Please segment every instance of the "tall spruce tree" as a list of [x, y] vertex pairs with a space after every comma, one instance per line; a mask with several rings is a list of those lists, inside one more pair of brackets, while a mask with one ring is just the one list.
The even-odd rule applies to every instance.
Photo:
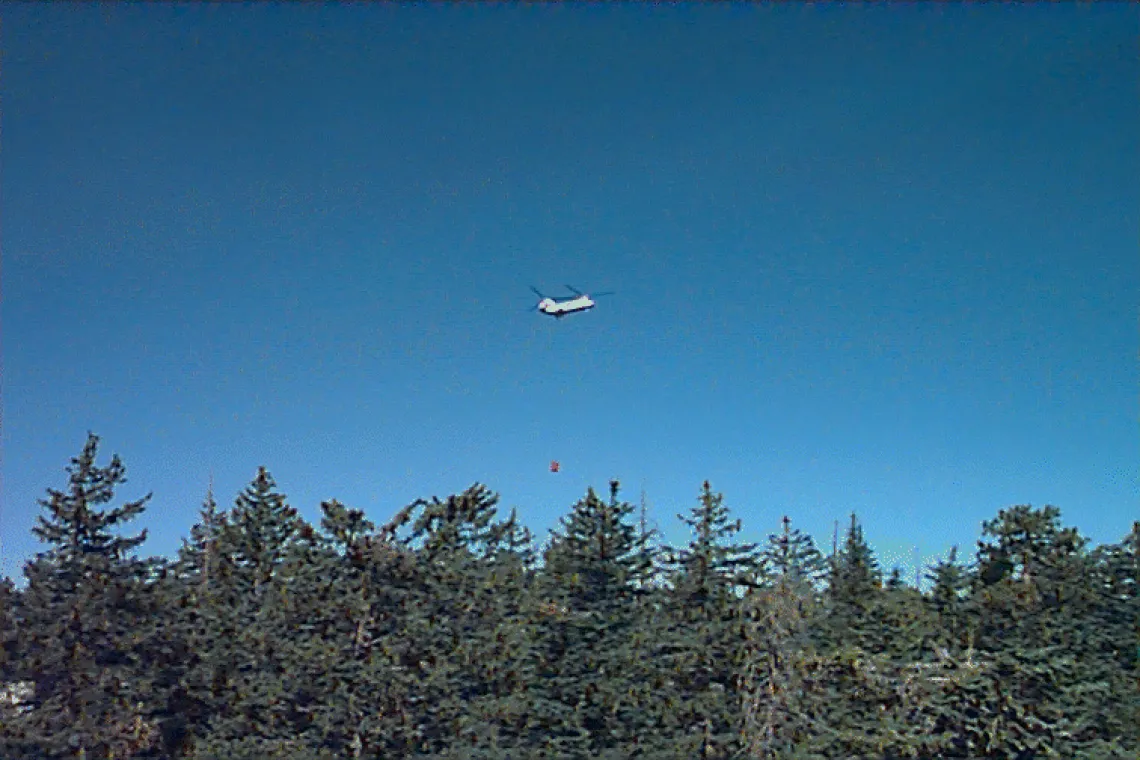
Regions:
[[1123, 670], [1135, 672], [1140, 680], [1140, 520], [1133, 524], [1132, 531], [1117, 543], [1099, 547], [1093, 554], [1100, 600], [1097, 611], [1097, 618], [1101, 627], [1108, 631], [1109, 643], [1107, 649]]
[[736, 541], [734, 537], [741, 531], [741, 520], [730, 521], [730, 511], [724, 504], [724, 495], [713, 491], [709, 481], [704, 481], [696, 505], [688, 515], [680, 514], [676, 516], [691, 530], [692, 538], [688, 545], [677, 552], [674, 561], [674, 592], [686, 614], [696, 614], [707, 620], [709, 615], [718, 616], [738, 599], [745, 589], [753, 585], [761, 565], [756, 544]]
[[807, 673], [806, 666], [810, 648], [809, 630], [819, 613], [819, 590], [828, 565], [810, 536], [792, 527], [790, 518], [783, 516], [781, 533], [770, 535], [761, 555], [762, 569], [758, 579], [760, 586], [745, 597], [744, 676], [740, 691], [743, 714], [741, 735], [743, 747], [752, 757], [763, 758], [779, 757], [792, 751], [812, 731], [807, 704], [802, 698]]
[[1039, 509], [1023, 504], [1000, 511], [996, 519], [983, 522], [983, 537], [978, 544], [978, 573], [970, 603], [979, 621], [978, 639], [992, 694], [985, 711], [986, 741], [1012, 752], [1060, 752], [1070, 754], [1097, 750], [1098, 737], [1104, 733], [1108, 690], [1103, 685], [1110, 674], [1095, 653], [1103, 648], [1103, 633], [1085, 624], [1097, 600], [1092, 564], [1086, 550], [1087, 542], [1075, 529], [1060, 526], [1060, 509], [1050, 506]]
[[189, 591], [196, 593], [203, 593], [207, 591], [212, 578], [216, 576], [218, 561], [218, 542], [226, 522], [226, 513], [219, 509], [214, 495], [212, 481], [201, 507], [198, 520], [191, 528], [189, 538], [183, 539], [174, 569]]
[[631, 752], [639, 738], [648, 739], [646, 701], [652, 697], [647, 683], [639, 675], [648, 641], [639, 635], [643, 601], [651, 571], [644, 537], [633, 520], [634, 506], [618, 498], [619, 482], [611, 481], [609, 500], [600, 499], [591, 487], [553, 533], [537, 581], [548, 611], [540, 631], [540, 653], [534, 685], [535, 712], [528, 722], [532, 747], [551, 756], [606, 757]]
[[334, 500], [323, 503], [322, 531], [340, 562], [327, 572], [313, 562], [298, 589], [309, 601], [308, 624], [313, 626], [313, 651], [305, 652], [306, 664], [299, 669], [314, 695], [314, 725], [328, 737], [327, 744], [342, 748], [342, 756], [368, 758], [421, 756], [424, 752], [424, 728], [423, 647], [417, 622], [425, 620], [423, 567], [415, 552], [398, 539], [396, 533], [410, 521], [413, 509], [407, 508], [376, 530], [360, 511], [348, 509]]
[[361, 510], [349, 508], [335, 499], [322, 502], [321, 534], [307, 543], [307, 551], [297, 553], [291, 611], [298, 643], [289, 666], [301, 686], [295, 693], [298, 731], [307, 735], [305, 745], [322, 748], [335, 757], [368, 757], [381, 750], [383, 731], [370, 724], [370, 715], [383, 712], [393, 692], [402, 693], [400, 673], [377, 645], [377, 632], [369, 564], [361, 561], [376, 530]]
[[672, 585], [667, 615], [673, 624], [668, 636], [658, 638], [659, 644], [669, 643], [671, 651], [659, 660], [666, 666], [677, 693], [672, 717], [681, 733], [672, 743], [677, 750], [690, 757], [709, 758], [728, 757], [737, 752], [741, 732], [739, 690], [743, 664], [740, 644], [743, 624], [740, 600], [745, 590], [754, 585], [761, 566], [757, 544], [740, 542], [736, 537], [741, 529], [741, 520], [732, 520], [722, 494], [714, 491], [708, 481], [703, 482], [696, 506], [687, 514], [677, 515], [693, 534], [689, 544], [675, 553], [672, 562]]
[[820, 589], [827, 574], [828, 563], [811, 537], [791, 525], [791, 520], [787, 515], [781, 519], [782, 532], [769, 535], [767, 545], [760, 555], [762, 563], [761, 583], [765, 586], [783, 585], [800, 591], [809, 596], [815, 595]]
[[397, 745], [396, 754], [401, 754], [400, 719], [377, 726], [374, 716], [383, 715], [391, 703], [406, 701], [408, 679], [377, 644], [374, 601], [368, 563], [359, 561], [376, 529], [360, 510], [347, 508], [337, 500], [323, 501], [320, 533], [302, 522], [273, 581], [278, 601], [264, 620], [289, 633], [288, 643], [272, 652], [273, 662], [283, 677], [277, 705], [282, 726], [279, 750], [291, 758], [364, 757], [389, 754], [385, 739]]
[[859, 647], [867, 651], [874, 651], [884, 638], [882, 628], [874, 613], [881, 598], [882, 576], [877, 558], [864, 536], [862, 526], [853, 512], [844, 544], [831, 563], [827, 589], [828, 621], [826, 631], [833, 643]]
[[205, 735], [211, 711], [211, 695], [216, 678], [206, 663], [216, 634], [211, 627], [216, 604], [210, 584], [217, 581], [219, 564], [218, 543], [227, 516], [218, 508], [211, 481], [196, 523], [191, 527], [189, 538], [185, 538], [171, 567], [171, 573], [160, 586], [165, 603], [160, 638], [165, 646], [153, 664], [163, 669], [165, 715], [163, 735], [166, 752], [178, 756], [192, 746], [195, 740]]
[[304, 537], [313, 533], [289, 504], [264, 466], [251, 483], [239, 494], [216, 536], [217, 571], [199, 597], [205, 621], [202, 628], [201, 659], [193, 680], [210, 684], [208, 729], [195, 743], [196, 757], [297, 755], [295, 716], [290, 701], [296, 683], [286, 667], [298, 642], [290, 620], [293, 554], [304, 548]]
[[524, 727], [529, 709], [526, 688], [533, 663], [531, 637], [523, 625], [531, 560], [529, 534], [519, 525], [515, 511], [504, 520], [497, 515], [498, 495], [478, 483], [463, 492], [444, 499], [422, 500], [413, 505], [415, 516], [405, 545], [415, 548], [419, 570], [419, 596], [414, 612], [407, 621], [407, 636], [416, 644], [421, 703], [427, 708], [421, 731], [425, 737], [422, 753], [436, 757], [500, 757], [504, 752], [523, 752], [527, 739]]
[[146, 531], [124, 537], [115, 531], [141, 515], [150, 496], [109, 508], [117, 489], [127, 482], [125, 468], [117, 454], [102, 468], [96, 462], [99, 438], [90, 433], [81, 453], [70, 462], [68, 484], [64, 490], [48, 489], [48, 498], [38, 501], [43, 510], [32, 532], [49, 547], [25, 565], [26, 587], [21, 596], [18, 649], [22, 655], [15, 674], [19, 680], [35, 683], [29, 709], [8, 716], [2, 728], [5, 757], [64, 758], [105, 758], [131, 756], [153, 745], [157, 740], [155, 727], [148, 720], [150, 696], [147, 664], [139, 656], [142, 633], [139, 624], [154, 612], [148, 583], [153, 565], [133, 554], [146, 540]]

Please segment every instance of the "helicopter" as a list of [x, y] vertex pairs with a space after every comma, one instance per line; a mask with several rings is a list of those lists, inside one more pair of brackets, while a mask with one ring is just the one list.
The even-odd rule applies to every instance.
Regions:
[[[561, 299], [556, 299], [545, 295], [531, 285], [531, 290], [541, 299], [536, 306], [532, 309], [554, 317], [560, 319], [568, 314], [590, 310], [595, 306], [595, 302], [591, 296], [584, 293], [568, 285], [566, 287], [575, 295]], [[592, 294], [597, 297], [612, 295], [611, 291]]]

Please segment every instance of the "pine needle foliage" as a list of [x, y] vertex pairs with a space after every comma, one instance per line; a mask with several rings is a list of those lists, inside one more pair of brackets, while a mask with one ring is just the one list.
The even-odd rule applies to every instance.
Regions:
[[66, 488], [49, 489], [32, 533], [48, 547], [24, 566], [27, 586], [20, 595], [17, 644], [22, 659], [13, 670], [18, 680], [35, 685], [27, 709], [8, 716], [3, 727], [4, 754], [9, 757], [72, 758], [112, 757], [138, 752], [155, 742], [155, 728], [147, 722], [147, 664], [139, 656], [141, 637], [137, 621], [152, 612], [148, 586], [152, 563], [133, 555], [146, 539], [146, 529], [134, 535], [120, 535], [117, 530], [141, 516], [151, 495], [112, 507], [116, 490], [127, 482], [125, 467], [116, 454], [106, 466], [97, 465], [99, 438], [90, 434], [80, 454], [72, 459]]
[[1136, 758], [1140, 747], [1140, 522], [1118, 543], [1094, 547], [1052, 507], [1011, 506], [986, 523], [973, 558], [956, 551], [930, 569], [928, 591], [908, 586], [897, 569], [885, 578], [854, 514], [843, 544], [826, 559], [787, 516], [763, 546], [743, 540], [744, 528], [707, 481], [689, 512], [678, 516], [691, 538], [678, 548], [667, 545], [611, 482], [608, 497], [589, 489], [568, 511], [540, 554], [515, 510], [500, 512], [498, 495], [480, 483], [445, 498], [417, 499], [382, 523], [332, 498], [322, 502], [316, 527], [305, 521], [263, 467], [224, 511], [209, 489], [197, 520], [174, 558], [140, 558], [145, 531], [129, 532], [151, 497], [121, 504], [115, 497], [126, 480], [122, 462], [97, 463], [97, 437], [89, 436], [62, 489], [48, 489], [35, 530], [46, 549], [26, 564], [23, 588], [0, 578], [0, 757], [90, 760], [222, 760], [231, 758], [501, 760], [543, 758], [722, 760], [815, 758], [994, 760]]

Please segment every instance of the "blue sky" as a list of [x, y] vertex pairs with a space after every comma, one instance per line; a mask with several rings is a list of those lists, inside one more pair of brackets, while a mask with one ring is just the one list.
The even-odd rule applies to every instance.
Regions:
[[[587, 489], [617, 477], [675, 544], [687, 538], [674, 514], [691, 509], [706, 477], [745, 524], [745, 539], [764, 540], [785, 513], [827, 547], [833, 524], [856, 510], [884, 566], [940, 556], [954, 543], [971, 555], [982, 521], [1013, 504], [1053, 505], [1097, 543], [1119, 540], [1138, 516], [1138, 322], [1140, 203], [1139, 9], [1110, 3], [1091, 5], [884, 7], [689, 5], [430, 7], [407, 5], [11, 5], [3, 14], [2, 239], [3, 452], [0, 527], [7, 575], [39, 548], [30, 532], [44, 489], [65, 484], [64, 468], [91, 429], [129, 467], [124, 499], [151, 491], [149, 553], [172, 553], [195, 519], [210, 477], [224, 505], [265, 465], [306, 518], [317, 519], [319, 501], [335, 497], [382, 521], [408, 502], [485, 482], [541, 537]], [[530, 285], [558, 294], [564, 285], [618, 292], [589, 313], [557, 322], [532, 312]]]

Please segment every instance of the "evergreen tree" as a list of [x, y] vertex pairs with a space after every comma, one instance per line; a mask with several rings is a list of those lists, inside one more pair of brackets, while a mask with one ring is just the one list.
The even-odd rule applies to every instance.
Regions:
[[743, 591], [754, 583], [754, 578], [760, 566], [756, 544], [736, 542], [733, 537], [741, 531], [741, 520], [730, 521], [730, 511], [723, 503], [723, 494], [713, 492], [709, 481], [704, 481], [698, 502], [689, 515], [677, 514], [678, 518], [690, 528], [693, 537], [689, 544], [676, 553], [674, 591], [686, 613], [695, 613], [707, 619], [710, 614], [716, 616], [732, 605]]
[[12, 673], [10, 669], [19, 656], [16, 649], [16, 605], [18, 598], [14, 583], [8, 577], [0, 577], [0, 685], [8, 683], [11, 679]]
[[205, 730], [209, 712], [209, 681], [203, 681], [202, 655], [207, 651], [211, 639], [208, 635], [209, 616], [207, 609], [210, 580], [216, 575], [218, 537], [226, 516], [218, 511], [211, 482], [204, 500], [199, 520], [191, 529], [189, 539], [184, 539], [177, 555], [166, 572], [153, 585], [158, 609], [149, 630], [149, 662], [154, 681], [155, 720], [161, 731], [164, 756], [180, 756]]
[[1087, 541], [1074, 529], [1060, 527], [1060, 511], [1051, 505], [1038, 510], [1024, 504], [1000, 511], [996, 519], [983, 523], [983, 536], [978, 545], [978, 573], [971, 602], [979, 622], [978, 644], [989, 667], [992, 694], [987, 741], [1015, 752], [1059, 751], [1072, 755], [1095, 749], [1099, 738], [1107, 729], [1111, 674], [1097, 654], [1105, 649], [1104, 632], [1087, 625], [1098, 598], [1092, 561], [1086, 550]]
[[969, 590], [971, 581], [968, 572], [958, 561], [958, 546], [953, 546], [946, 560], [937, 563], [928, 577], [932, 584], [930, 593], [927, 599], [935, 619], [936, 631], [931, 642], [933, 646], [945, 650], [947, 656], [956, 655], [972, 644], [972, 636], [968, 624], [966, 596]]
[[877, 651], [885, 639], [880, 622], [874, 614], [881, 600], [882, 578], [877, 558], [866, 540], [856, 515], [852, 513], [850, 526], [843, 546], [831, 563], [827, 590], [828, 620], [826, 632], [832, 642], [861, 648], [867, 651]]
[[405, 544], [416, 549], [420, 571], [420, 596], [406, 633], [418, 650], [420, 697], [429, 710], [423, 723], [424, 752], [433, 756], [494, 757], [505, 751], [518, 751], [527, 742], [524, 726], [528, 710], [527, 675], [533, 663], [530, 634], [524, 627], [526, 596], [529, 583], [530, 535], [519, 525], [514, 511], [505, 521], [497, 517], [498, 496], [479, 483], [460, 494], [415, 503], [416, 516]]
[[649, 738], [646, 703], [652, 696], [644, 678], [637, 678], [649, 643], [639, 628], [646, 585], [652, 571], [645, 550], [645, 539], [632, 520], [634, 506], [618, 499], [619, 483], [612, 481], [609, 501], [601, 500], [591, 488], [553, 534], [537, 581], [549, 611], [540, 632], [540, 657], [532, 691], [537, 711], [528, 724], [534, 748], [551, 756], [596, 757], [631, 751], [638, 737]]
[[277, 757], [298, 760], [405, 757], [437, 760], [525, 758], [921, 758], [1025, 760], [1044, 757], [1135, 758], [1140, 747], [1140, 521], [1121, 542], [1094, 548], [1052, 508], [1010, 507], [985, 524], [973, 567], [960, 564], [956, 549], [932, 569], [925, 597], [894, 569], [885, 582], [857, 519], [829, 563], [788, 518], [761, 550], [737, 539], [741, 527], [706, 481], [685, 522], [694, 535], [680, 550], [654, 545], [644, 506], [639, 517], [611, 482], [608, 501], [589, 490], [554, 531], [540, 567], [516, 512], [500, 517], [497, 496], [480, 484], [445, 499], [417, 500], [381, 527], [334, 499], [322, 503], [319, 531], [300, 518], [263, 468], [227, 511], [219, 511], [210, 488], [200, 517], [172, 562], [136, 557], [146, 533], [123, 534], [151, 497], [112, 508], [126, 472], [117, 456], [104, 468], [96, 463], [98, 439], [90, 435], [62, 490], [49, 489], [35, 532], [48, 547], [25, 565], [26, 590], [0, 578], [0, 757], [155, 760]]
[[743, 651], [745, 655], [744, 679], [740, 689], [743, 712], [742, 738], [745, 750], [757, 758], [781, 757], [803, 742], [812, 730], [809, 704], [803, 699], [811, 647], [809, 631], [819, 613], [818, 590], [828, 565], [810, 536], [792, 527], [790, 518], [783, 516], [781, 533], [769, 535], [768, 542], [761, 555], [762, 571], [758, 579], [760, 587], [746, 596], [743, 607], [746, 622]]
[[771, 534], [761, 556], [763, 572], [761, 577], [763, 585], [768, 586], [779, 584], [802, 591], [806, 595], [812, 595], [820, 588], [827, 573], [828, 564], [810, 536], [791, 526], [791, 519], [785, 515], [781, 521], [783, 531], [779, 534]]
[[379, 727], [372, 716], [386, 713], [390, 704], [407, 702], [408, 680], [377, 643], [376, 609], [368, 563], [359, 561], [374, 535], [374, 525], [359, 511], [332, 500], [321, 503], [321, 532], [314, 531], [302, 522], [274, 579], [274, 596], [279, 600], [265, 620], [275, 628], [288, 632], [289, 640], [272, 654], [282, 678], [279, 716], [282, 726], [278, 748], [290, 757], [346, 757], [369, 756], [380, 751], [388, 740], [398, 745], [407, 736], [399, 731], [400, 720]]
[[876, 651], [885, 655], [895, 664], [902, 667], [927, 659], [932, 654], [931, 641], [937, 637], [938, 626], [920, 590], [910, 586], [903, 580], [901, 570], [896, 566], [892, 570], [875, 603], [873, 614], [878, 621], [881, 635], [875, 645]]
[[648, 540], [630, 520], [634, 508], [629, 503], [618, 500], [619, 484], [613, 480], [610, 484], [610, 501], [605, 501], [598, 497], [592, 488], [574, 506], [570, 515], [562, 520], [561, 530], [552, 531], [552, 540], [544, 555], [545, 564], [543, 574], [551, 583], [547, 585], [564, 601], [582, 610], [622, 609], [629, 600], [637, 596], [638, 582], [645, 580], [650, 572], [643, 549]]
[[1109, 632], [1111, 643], [1107, 649], [1123, 670], [1136, 672], [1140, 677], [1140, 520], [1133, 524], [1131, 532], [1119, 543], [1099, 547], [1092, 555], [1095, 571], [1095, 581], [1099, 587], [1099, 602], [1096, 613], [1096, 618], [1100, 626]]
[[[16, 607], [19, 598], [14, 585], [9, 578], [3, 576], [0, 580], [0, 726], [9, 725], [26, 695], [23, 684], [17, 680], [17, 671], [21, 658], [17, 646], [17, 623], [18, 615]], [[2, 748], [4, 731], [0, 728], [0, 748]]]
[[740, 733], [739, 687], [742, 666], [740, 597], [745, 589], [753, 585], [761, 564], [755, 544], [739, 542], [736, 538], [741, 529], [741, 520], [730, 521], [730, 512], [723, 502], [723, 494], [714, 492], [708, 480], [703, 483], [697, 504], [688, 515], [677, 515], [691, 530], [692, 538], [688, 545], [675, 553], [668, 615], [673, 624], [668, 636], [657, 639], [672, 645], [669, 655], [660, 659], [668, 668], [676, 693], [671, 718], [678, 722], [682, 737], [672, 742], [676, 749], [690, 757], [728, 757], [735, 751]]
[[1133, 523], [1131, 532], [1119, 543], [1101, 547], [1093, 555], [1093, 582], [1097, 585], [1098, 602], [1083, 625], [1099, 632], [1100, 660], [1113, 675], [1108, 700], [1111, 706], [1103, 715], [1106, 735], [1118, 735], [1124, 746], [1140, 747], [1140, 520]]
[[[323, 503], [322, 529], [330, 546], [341, 559], [331, 572], [322, 571], [318, 563], [311, 563], [307, 582], [299, 588], [317, 609], [308, 616], [318, 626], [312, 639], [322, 652], [305, 656], [314, 674], [304, 676], [319, 697], [315, 703], [322, 713], [313, 720], [348, 757], [412, 757], [423, 751], [423, 721], [422, 652], [415, 621], [425, 619], [423, 567], [414, 551], [396, 538], [396, 533], [410, 520], [412, 509], [404, 509], [390, 522], [376, 531], [359, 510], [349, 510], [334, 500]], [[315, 591], [306, 587], [318, 581], [324, 584]]]
[[203, 593], [207, 591], [211, 580], [217, 573], [218, 557], [218, 543], [226, 522], [226, 514], [218, 509], [211, 483], [199, 514], [199, 520], [191, 527], [189, 539], [183, 539], [174, 569], [179, 578], [188, 589], [196, 593]]
[[[190, 679], [199, 684], [210, 683], [207, 734], [194, 744], [197, 756], [295, 755], [299, 749], [294, 740], [295, 718], [290, 706], [290, 695], [296, 684], [286, 666], [297, 643], [289, 615], [292, 553], [304, 549], [303, 536], [313, 533], [277, 489], [273, 477], [262, 467], [253, 481], [244, 489], [210, 541], [216, 548], [217, 572], [198, 596], [204, 621], [199, 640], [201, 659]], [[201, 557], [215, 556], [205, 550]]]
[[114, 532], [143, 513], [150, 496], [110, 508], [116, 489], [126, 483], [125, 468], [117, 454], [106, 467], [96, 465], [99, 437], [89, 434], [81, 453], [70, 462], [68, 487], [64, 490], [48, 489], [48, 498], [38, 501], [43, 510], [32, 532], [49, 547], [24, 566], [28, 585], [21, 595], [18, 650], [22, 657], [14, 672], [18, 679], [35, 683], [29, 709], [9, 716], [3, 726], [3, 754], [8, 757], [65, 758], [104, 758], [130, 756], [155, 743], [155, 727], [147, 721], [149, 700], [147, 664], [138, 657], [142, 637], [138, 623], [153, 611], [147, 583], [151, 575], [151, 564], [132, 555], [146, 539], [146, 531], [127, 537]]

